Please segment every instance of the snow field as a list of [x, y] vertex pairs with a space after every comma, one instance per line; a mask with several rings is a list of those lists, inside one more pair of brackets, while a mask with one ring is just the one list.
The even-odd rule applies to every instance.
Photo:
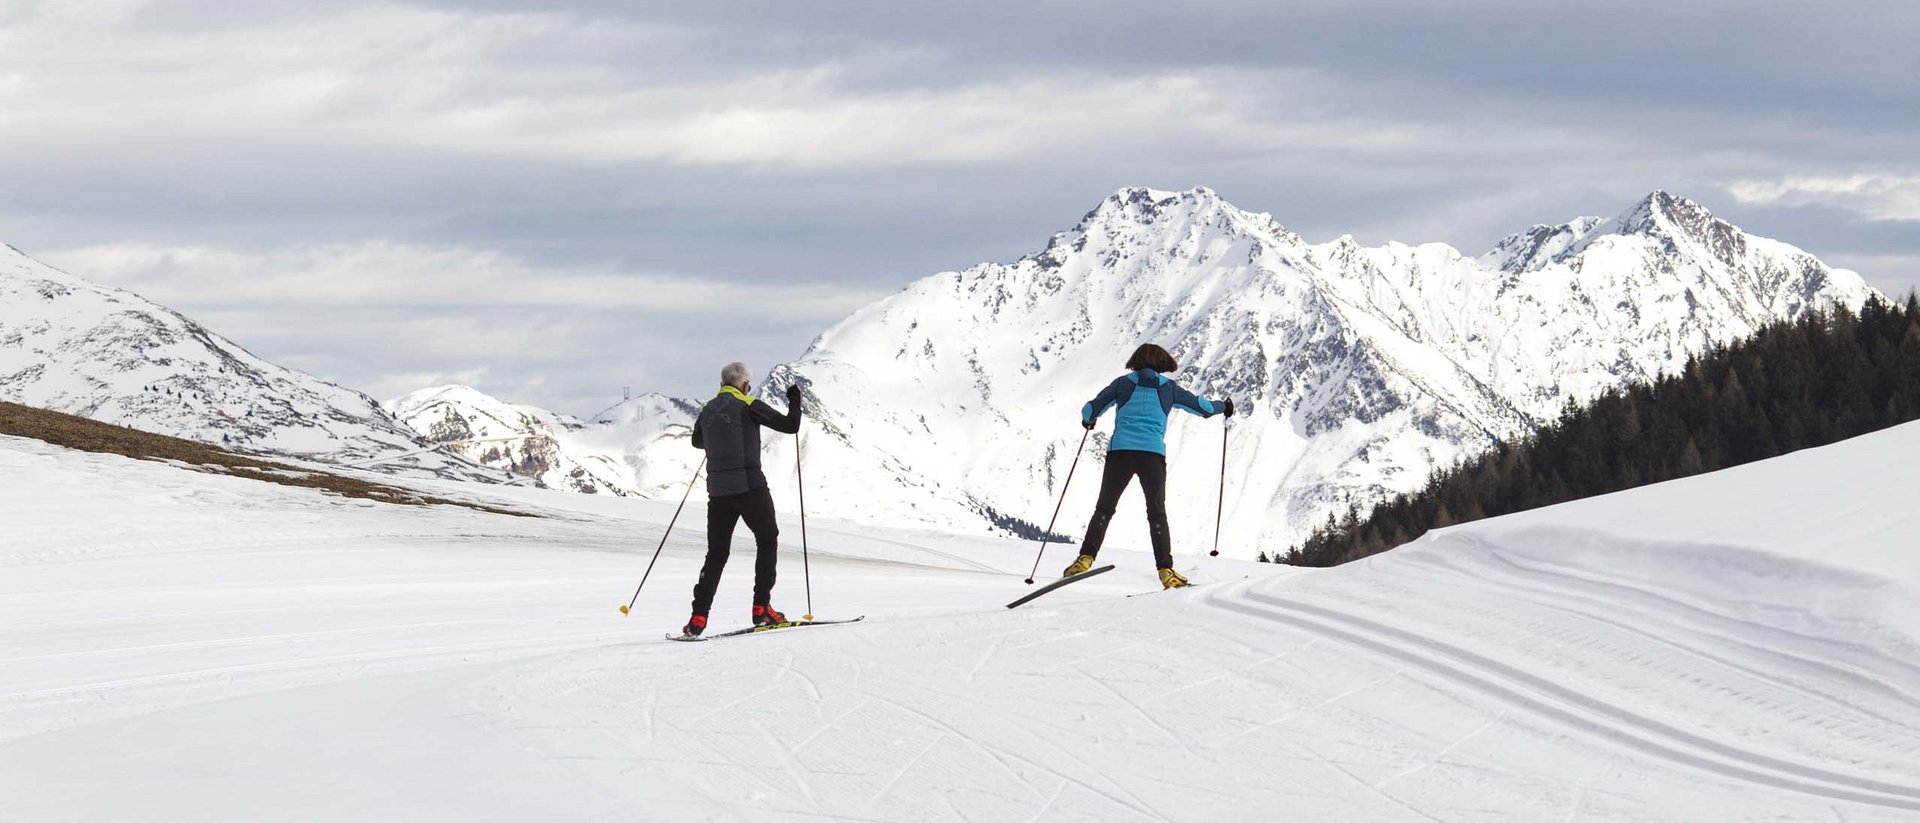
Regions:
[[[1909, 426], [1742, 469], [1439, 532], [1404, 549], [1327, 572], [1190, 557], [1181, 562], [1202, 588], [1126, 598], [1156, 588], [1146, 556], [1109, 551], [1119, 569], [1012, 611], [1035, 546], [809, 521], [814, 607], [823, 618], [869, 614], [868, 621], [685, 645], [659, 638], [682, 621], [704, 540], [704, 511], [690, 504], [630, 618], [618, 615], [674, 508], [669, 503], [433, 483], [549, 514], [540, 519], [374, 504], [0, 437], [0, 490], [8, 520], [0, 571], [0, 820], [73, 820], [1104, 820], [1920, 820], [1920, 667], [1911, 615], [1920, 580], [1911, 544], [1920, 426]], [[743, 530], [715, 609], [715, 630], [746, 624], [751, 547]], [[779, 607], [804, 612], [797, 520], [784, 521]], [[1072, 549], [1051, 547], [1041, 573], [1057, 573]]]

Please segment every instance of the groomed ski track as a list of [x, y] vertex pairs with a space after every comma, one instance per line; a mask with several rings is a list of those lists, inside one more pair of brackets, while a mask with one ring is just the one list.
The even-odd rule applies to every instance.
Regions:
[[[1117, 570], [1010, 611], [1034, 547], [812, 523], [815, 611], [869, 614], [864, 623], [716, 645], [660, 640], [682, 621], [703, 535], [681, 528], [630, 618], [618, 614], [672, 505], [511, 490], [497, 494], [552, 516], [536, 519], [374, 505], [0, 438], [0, 489], [23, 504], [0, 550], [0, 820], [525, 820], [530, 819], [1023, 821], [1920, 820], [1920, 656], [1914, 655], [1916, 559], [1896, 551], [1917, 524], [1901, 503], [1920, 491], [1899, 466], [1920, 465], [1920, 426], [1741, 470], [1440, 533], [1407, 548], [1338, 570], [1306, 571], [1185, 557], [1199, 588], [1128, 599], [1153, 583], [1149, 559], [1113, 551]], [[744, 621], [750, 552], [736, 552], [717, 607]], [[776, 605], [799, 611], [799, 564], [784, 558]], [[1115, 528], [1145, 528], [1131, 499]]]

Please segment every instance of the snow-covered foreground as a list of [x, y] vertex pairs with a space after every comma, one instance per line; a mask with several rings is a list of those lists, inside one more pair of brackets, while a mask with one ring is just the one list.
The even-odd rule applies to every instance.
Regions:
[[[1009, 612], [1034, 547], [810, 523], [814, 607], [821, 616], [869, 615], [867, 622], [684, 645], [660, 637], [681, 623], [702, 540], [703, 512], [690, 506], [631, 618], [619, 616], [673, 506], [530, 490], [484, 490], [554, 516], [537, 519], [371, 504], [0, 437], [0, 820], [1411, 820], [1920, 820], [1920, 529], [1910, 502], [1920, 495], [1920, 425], [1738, 470], [1452, 530], [1362, 564], [1316, 573], [1190, 557], [1197, 590], [1123, 598], [1155, 588], [1146, 558], [1114, 552], [1121, 569]], [[716, 629], [744, 623], [749, 577], [744, 532], [715, 615]], [[777, 603], [794, 615], [804, 611], [796, 522], [789, 522]], [[1056, 546], [1043, 571], [1071, 559]], [[1136, 511], [1115, 528], [1144, 529]]]

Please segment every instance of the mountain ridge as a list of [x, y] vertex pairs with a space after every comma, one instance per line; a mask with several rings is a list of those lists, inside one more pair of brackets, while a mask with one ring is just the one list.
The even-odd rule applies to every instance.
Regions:
[[8, 244], [0, 254], [0, 399], [148, 431], [259, 453], [334, 463], [371, 463], [376, 470], [489, 482], [506, 482], [507, 476], [436, 452], [364, 394], [266, 360], [178, 312], [125, 290], [105, 286], [47, 266]]
[[[1829, 268], [1798, 248], [1745, 234], [1690, 200], [1656, 190], [1612, 219], [1584, 218], [1514, 234], [1477, 258], [1444, 244], [1362, 246], [1350, 236], [1311, 244], [1267, 215], [1241, 211], [1206, 187], [1177, 192], [1130, 186], [1114, 193], [1032, 255], [929, 276], [835, 324], [798, 360], [770, 371], [764, 392], [803, 384], [831, 445], [808, 447], [808, 460], [835, 467], [808, 473], [886, 478], [879, 488], [901, 494], [888, 506], [870, 496], [809, 490], [809, 504], [844, 517], [905, 517], [934, 526], [972, 528], [995, 512], [1046, 511], [1076, 446], [1071, 431], [1029, 435], [1035, 420], [1066, 422], [1138, 342], [1161, 341], [1187, 366], [1176, 377], [1197, 391], [1231, 395], [1246, 413], [1234, 423], [1247, 453], [1229, 453], [1229, 474], [1250, 487], [1225, 515], [1248, 544], [1282, 544], [1328, 514], [1403, 491], [1435, 469], [1553, 417], [1569, 401], [1678, 368], [1691, 352], [1750, 333], [1764, 323], [1837, 302], [1857, 307], [1871, 291], [1854, 273]], [[1210, 532], [1212, 472], [1179, 465], [1177, 454], [1220, 449], [1201, 445], [1196, 423], [1172, 434], [1178, 532]], [[941, 413], [904, 415], [869, 397], [929, 399]], [[1091, 480], [1068, 490], [1067, 511], [1091, 509]], [[791, 445], [772, 442], [767, 461], [791, 460]], [[982, 450], [914, 442], [924, 440], [991, 444]], [[932, 506], [907, 493], [945, 500]], [[1255, 512], [1279, 512], [1277, 525]]]
[[[698, 404], [652, 392], [625, 399], [588, 420], [527, 405], [509, 403], [462, 384], [425, 388], [388, 401], [383, 406], [422, 437], [476, 463], [532, 479], [542, 486], [583, 493], [646, 497], [685, 484], [695, 451], [685, 445]], [[644, 449], [658, 441], [683, 443], [679, 451]]]
[[[1038, 534], [1075, 458], [1077, 410], [1138, 342], [1161, 341], [1187, 366], [1174, 376], [1196, 391], [1233, 397], [1242, 411], [1228, 437], [1229, 500], [1223, 517], [1244, 556], [1290, 544], [1330, 515], [1409, 491], [1438, 469], [1557, 416], [1567, 403], [1676, 369], [1695, 353], [1750, 333], [1766, 322], [1837, 302], [1854, 306], [1872, 293], [1854, 273], [1829, 268], [1796, 247], [1746, 234], [1687, 198], [1656, 190], [1610, 218], [1580, 217], [1511, 234], [1477, 257], [1443, 243], [1362, 245], [1350, 235], [1312, 244], [1267, 214], [1242, 211], [1205, 186], [1178, 192], [1130, 186], [1116, 191], [1030, 255], [927, 276], [854, 312], [816, 337], [799, 359], [770, 368], [758, 391], [773, 398], [797, 383], [807, 396], [808, 503], [821, 514], [966, 532]], [[1175, 529], [1182, 535], [1210, 534], [1219, 461], [1220, 445], [1206, 422], [1180, 420], [1169, 431]], [[790, 438], [770, 438], [764, 461], [783, 505], [797, 505]], [[1077, 533], [1098, 481], [1083, 472], [1069, 489], [1059, 532]], [[691, 470], [686, 443], [655, 434], [627, 452]], [[1101, 463], [1105, 430], [1088, 436], [1089, 464]], [[1123, 527], [1113, 538], [1126, 545], [1136, 537]]]

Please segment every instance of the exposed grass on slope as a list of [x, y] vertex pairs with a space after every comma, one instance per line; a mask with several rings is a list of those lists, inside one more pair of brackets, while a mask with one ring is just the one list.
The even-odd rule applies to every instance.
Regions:
[[286, 486], [315, 489], [347, 497], [401, 505], [451, 505], [504, 515], [531, 517], [530, 513], [433, 496], [403, 488], [232, 453], [207, 444], [122, 427], [51, 411], [0, 401], [0, 434], [33, 439], [72, 449], [168, 463], [184, 469], [226, 475]]

